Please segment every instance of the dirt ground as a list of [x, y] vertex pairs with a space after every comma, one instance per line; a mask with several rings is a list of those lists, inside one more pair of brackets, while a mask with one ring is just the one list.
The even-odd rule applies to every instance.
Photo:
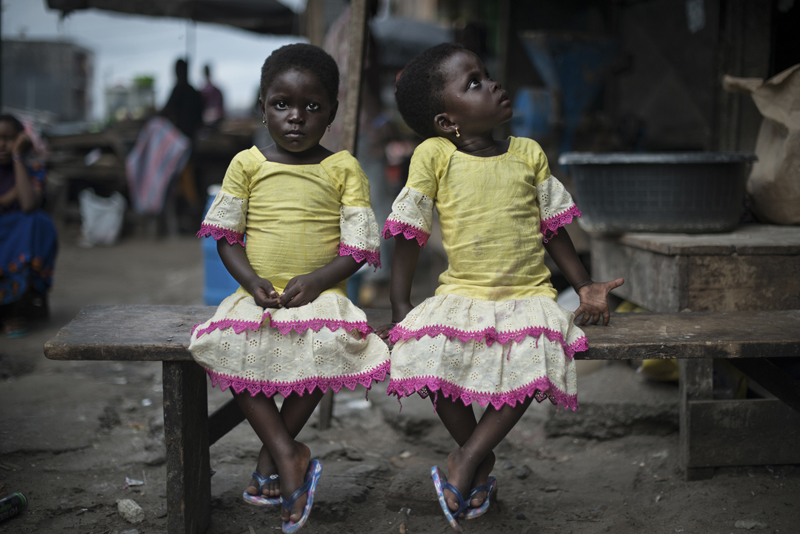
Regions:
[[[154, 363], [58, 362], [45, 359], [41, 347], [86, 304], [202, 304], [202, 260], [200, 244], [191, 236], [162, 241], [129, 238], [110, 248], [78, 249], [73, 235], [63, 235], [51, 303], [51, 319], [23, 339], [0, 339], [0, 482], [8, 492], [23, 492], [30, 501], [25, 514], [0, 524], [0, 533], [42, 533], [145, 534], [166, 532], [165, 467], [160, 364]], [[611, 440], [572, 436], [548, 437], [545, 426], [556, 408], [544, 404], [533, 406], [497, 450], [498, 495], [488, 515], [463, 525], [467, 533], [726, 533], [742, 532], [736, 521], [751, 521], [760, 532], [800, 533], [800, 470], [792, 466], [758, 466], [717, 470], [713, 480], [685, 482], [678, 465], [678, 434], [674, 431], [635, 429], [615, 433]], [[429, 402], [417, 398], [404, 401], [401, 414], [397, 402], [385, 396], [385, 388], [375, 387], [366, 401], [363, 389], [337, 395], [333, 428], [320, 432], [316, 427], [316, 416], [299, 437], [325, 465], [311, 518], [304, 533], [446, 533], [451, 530], [440, 513], [429, 474], [431, 465], [444, 466], [453, 443], [437, 420]], [[254, 466], [259, 442], [245, 422], [211, 448], [212, 480], [211, 534], [263, 534], [281, 530], [277, 512], [256, 509], [240, 499]], [[133, 498], [144, 510], [145, 520], [133, 526], [118, 515], [116, 501]], [[209, 389], [211, 410], [229, 400], [229, 393]], [[581, 373], [579, 392], [601, 376], [601, 371]], [[628, 381], [640, 380], [630, 368], [617, 369]], [[126, 477], [145, 483], [126, 487]], [[559, 419], [578, 416], [561, 413]]]

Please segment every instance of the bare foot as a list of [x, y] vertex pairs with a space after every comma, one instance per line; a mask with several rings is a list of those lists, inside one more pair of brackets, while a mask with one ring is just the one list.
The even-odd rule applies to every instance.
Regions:
[[[448, 455], [448, 483], [454, 486], [458, 489], [462, 496], [468, 496], [471, 489], [469, 484], [475, 479], [477, 467], [477, 462], [472, 462], [463, 454], [461, 449], [457, 449]], [[454, 512], [458, 510], [459, 506], [459, 502], [454, 493], [449, 490], [445, 489], [445, 499], [451, 511]]]
[[[259, 455], [256, 470], [262, 477], [267, 477], [278, 472], [275, 465], [265, 446], [262, 446]], [[276, 498], [280, 495], [280, 484], [278, 480], [270, 480], [262, 487], [262, 493], [263, 497]], [[250, 483], [246, 490], [249, 495], [257, 495], [259, 485], [256, 479], [252, 478]]]
[[[493, 452], [490, 452], [478, 466], [473, 479], [471, 489], [488, 483], [488, 478], [495, 464], [495, 456]], [[483, 491], [475, 495], [470, 502], [470, 507], [478, 507], [482, 505], [486, 498], [487, 492]]]
[[[289, 499], [295, 491], [303, 485], [310, 460], [310, 449], [304, 444], [294, 441], [293, 450], [288, 453], [284, 458], [277, 459], [278, 472], [280, 476], [281, 495], [285, 499]], [[305, 504], [307, 500], [307, 494], [302, 494], [295, 502], [291, 508], [291, 510], [281, 509], [282, 521], [287, 521], [296, 522], [301, 518]]]

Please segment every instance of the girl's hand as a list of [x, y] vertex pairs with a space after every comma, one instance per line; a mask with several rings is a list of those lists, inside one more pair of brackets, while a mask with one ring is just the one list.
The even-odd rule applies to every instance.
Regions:
[[25, 132], [20, 132], [17, 136], [12, 146], [12, 156], [21, 156], [28, 152], [32, 147], [32, 142], [29, 136]]
[[608, 325], [610, 317], [610, 312], [607, 297], [610, 291], [620, 286], [624, 283], [624, 279], [620, 278], [613, 281], [601, 283], [592, 282], [579, 288], [578, 293], [581, 303], [579, 307], [575, 312], [575, 317], [583, 316], [578, 324], [582, 326], [586, 324], [597, 324], [602, 314], [604, 326]]
[[318, 297], [324, 288], [316, 276], [311, 273], [292, 278], [288, 283], [283, 293], [280, 297], [280, 304], [287, 308], [298, 307], [310, 303]]
[[253, 297], [257, 305], [263, 308], [280, 308], [280, 296], [269, 281], [259, 277], [248, 290]]

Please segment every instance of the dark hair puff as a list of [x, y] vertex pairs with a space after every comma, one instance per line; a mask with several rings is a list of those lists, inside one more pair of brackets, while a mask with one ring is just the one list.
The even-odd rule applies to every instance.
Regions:
[[0, 117], [0, 122], [6, 122], [10, 123], [17, 133], [24, 131], [24, 126], [18, 118], [13, 115], [9, 114], [2, 114]]
[[464, 50], [462, 46], [450, 43], [443, 43], [430, 48], [422, 52], [408, 63], [397, 80], [395, 96], [399, 112], [407, 124], [419, 135], [425, 139], [439, 135], [434, 126], [434, 117], [444, 111], [444, 88], [446, 81], [441, 67], [444, 62], [456, 52]]
[[262, 67], [259, 96], [263, 100], [270, 85], [276, 77], [291, 69], [299, 69], [307, 71], [316, 76], [326, 91], [332, 104], [337, 101], [339, 82], [339, 70], [334, 60], [330, 55], [320, 48], [312, 45], [299, 43], [286, 45], [275, 50], [265, 61]]

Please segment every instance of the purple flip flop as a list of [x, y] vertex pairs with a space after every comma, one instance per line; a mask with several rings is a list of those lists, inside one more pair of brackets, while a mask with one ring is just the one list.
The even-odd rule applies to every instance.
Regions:
[[[437, 465], [431, 468], [431, 474], [438, 498], [440, 506], [447, 520], [455, 531], [461, 533], [462, 529], [457, 518], [462, 513], [468, 509], [469, 500], [465, 501], [459, 490], [454, 486], [448, 483], [444, 477], [440, 472]], [[446, 489], [454, 493], [458, 501], [459, 507], [454, 513], [448, 507], [443, 491]]]
[[280, 498], [272, 498], [263, 496], [263, 488], [267, 483], [280, 479], [276, 473], [263, 478], [258, 472], [254, 472], [252, 477], [256, 479], [258, 486], [258, 491], [256, 495], [251, 495], [246, 490], [243, 494], [244, 501], [252, 505], [260, 507], [271, 508], [280, 505]]
[[488, 483], [483, 485], [478, 486], [472, 489], [468, 498], [467, 499], [467, 503], [471, 502], [473, 497], [478, 493], [483, 491], [487, 491], [486, 498], [480, 507], [469, 507], [465, 513], [465, 518], [469, 520], [478, 518], [486, 513], [490, 505], [490, 498], [492, 491], [496, 488], [497, 481], [495, 477], [489, 476], [488, 479]]
[[307, 501], [304, 507], [302, 516], [298, 522], [282, 522], [282, 531], [286, 534], [290, 534], [296, 532], [305, 525], [310, 515], [316, 488], [318, 482], [322, 471], [322, 463], [318, 460], [312, 460], [309, 464], [306, 474], [304, 484], [293, 493], [289, 499], [285, 499], [280, 495], [280, 503], [285, 509], [290, 510], [297, 499], [304, 493], [308, 494]]

